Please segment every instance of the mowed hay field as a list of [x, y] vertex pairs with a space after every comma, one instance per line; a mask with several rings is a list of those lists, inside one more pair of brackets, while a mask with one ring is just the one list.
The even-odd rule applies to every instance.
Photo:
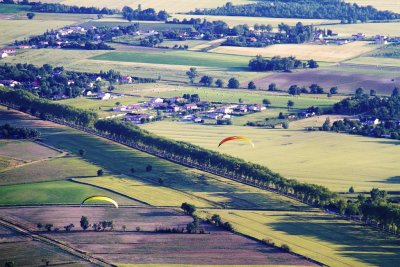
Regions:
[[171, 18], [176, 18], [180, 20], [194, 18], [196, 19], [199, 18], [202, 20], [205, 19], [209, 21], [214, 21], [221, 20], [227, 23], [231, 27], [241, 24], [248, 24], [251, 28], [255, 24], [266, 24], [264, 25], [270, 24], [276, 28], [280, 23], [284, 23], [293, 26], [297, 24], [295, 23], [301, 22], [305, 25], [309, 25], [313, 24], [314, 25], [334, 23], [340, 23], [339, 20], [312, 19], [292, 18], [275, 18], [257, 17], [235, 16], [221, 16], [199, 15], [175, 14]]
[[370, 5], [380, 10], [387, 10], [395, 12], [400, 13], [400, 5], [398, 1], [399, 0], [345, 0], [345, 2], [354, 3], [358, 4], [363, 6]]
[[324, 27], [331, 29], [335, 33], [337, 33], [339, 37], [350, 37], [354, 34], [360, 33], [364, 33], [367, 37], [371, 37], [375, 36], [379, 34], [394, 37], [400, 35], [400, 22], [385, 22], [383, 23], [368, 23], [346, 24], [340, 24], [325, 26]]
[[[165, 10], [170, 13], [181, 12], [187, 12], [193, 10], [197, 8], [212, 8], [224, 5], [226, 2], [226, 0], [176, 0], [172, 1], [164, 0], [115, 0], [111, 1], [105, 0], [87, 0], [83, 1], [75, 0], [43, 0], [42, 2], [46, 3], [50, 3], [55, 2], [67, 5], [87, 6], [91, 7], [92, 6], [103, 8], [104, 7], [121, 9], [125, 6], [129, 6], [136, 9], [139, 4], [142, 6], [142, 9], [151, 8], [158, 10]], [[242, 4], [251, 3], [251, 1], [245, 0], [232, 0], [231, 2], [234, 4]]]
[[[398, 163], [400, 159], [399, 149], [400, 141], [370, 138], [341, 134], [321, 132], [307, 132], [297, 128], [292, 124], [289, 130], [279, 129], [269, 130], [265, 129], [236, 126], [205, 126], [175, 122], [159, 122], [151, 124], [144, 124], [143, 128], [159, 135], [177, 140], [186, 141], [210, 149], [242, 158], [249, 161], [262, 164], [281, 174], [286, 177], [297, 179], [301, 181], [323, 185], [334, 191], [347, 192], [350, 186], [354, 186], [356, 192], [365, 191], [370, 191], [373, 187], [391, 191], [400, 189], [398, 178], [400, 167]], [[225, 136], [243, 135], [253, 140], [256, 148], [253, 148], [246, 143], [232, 142], [218, 148], [217, 145]], [[316, 118], [309, 121], [309, 126], [321, 126], [324, 119], [315, 122]]]
[[238, 232], [261, 239], [269, 239], [278, 245], [287, 244], [293, 251], [321, 262], [328, 266], [396, 266], [396, 262], [400, 261], [400, 247], [397, 237], [373, 230], [360, 224], [343, 220], [337, 217], [321, 213], [281, 212], [257, 211], [221, 210], [209, 210], [200, 215], [202, 217], [210, 217], [214, 213], [218, 214], [225, 220], [230, 221]]
[[[329, 88], [336, 86], [339, 88], [339, 93], [349, 93], [353, 94], [357, 88], [361, 87], [367, 90], [373, 89], [377, 91], [378, 94], [390, 94], [395, 86], [400, 87], [400, 73], [393, 75], [383, 73], [381, 74], [376, 74], [358, 73], [341, 70], [340, 65], [334, 68], [325, 69], [323, 68], [316, 70], [309, 70], [295, 71], [291, 73], [274, 73], [254, 81], [257, 87], [266, 88], [272, 82], [274, 82], [280, 90], [287, 90], [290, 86], [295, 84], [299, 86], [303, 86], [308, 87], [312, 84], [317, 84], [321, 86], [325, 89], [325, 92], [329, 92]], [[372, 62], [366, 59], [365, 64], [367, 64]], [[350, 61], [355, 64], [359, 61], [358, 60]]]
[[54, 247], [38, 241], [34, 241], [33, 239], [0, 225], [0, 265], [5, 266], [6, 262], [13, 261], [16, 266], [39, 266], [43, 265], [43, 259], [47, 259], [52, 265], [73, 266], [95, 266], [90, 263]]
[[[164, 264], [175, 264], [179, 266], [202, 265], [226, 265], [275, 266], [279, 265], [290, 266], [315, 266], [317, 265], [298, 256], [287, 253], [245, 237], [221, 230], [213, 226], [201, 223], [199, 228], [204, 228], [206, 234], [171, 233], [167, 234], [154, 232], [155, 227], [176, 227], [183, 228], [194, 219], [189, 216], [184, 215], [171, 209], [149, 208], [125, 208], [59, 207], [44, 207], [40, 208], [29, 208], [1, 209], [2, 216], [18, 219], [21, 223], [35, 231], [37, 221], [61, 226], [71, 222], [77, 227], [70, 232], [48, 233], [43, 231], [43, 235], [65, 242], [80, 250], [88, 252], [115, 264], [160, 264], [157, 266], [164, 266]], [[97, 232], [89, 229], [84, 232], [78, 230], [79, 220], [82, 215], [87, 216], [90, 222], [97, 222], [103, 220], [114, 220], [115, 230]], [[127, 231], [121, 231], [122, 225], [126, 226]], [[136, 231], [135, 227], [140, 227], [140, 232]]]
[[328, 45], [306, 44], [279, 44], [270, 46], [263, 48], [253, 48], [239, 47], [221, 46], [211, 50], [209, 52], [217, 53], [235, 55], [239, 55], [253, 57], [257, 55], [261, 55], [264, 57], [273, 57], [278, 55], [283, 57], [294, 56], [302, 60], [314, 59], [314, 60], [326, 62], [338, 62], [356, 57], [364, 53], [372, 51], [378, 47], [367, 42], [362, 42], [358, 41], [343, 45]]

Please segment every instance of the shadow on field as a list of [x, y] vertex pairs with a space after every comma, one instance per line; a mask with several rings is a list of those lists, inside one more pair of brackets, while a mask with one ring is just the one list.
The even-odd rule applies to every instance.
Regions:
[[[371, 264], [379, 266], [393, 266], [394, 262], [399, 262], [400, 258], [400, 245], [398, 239], [394, 236], [354, 223], [349, 223], [343, 220], [341, 221], [334, 217], [320, 216], [307, 216], [305, 215], [300, 218], [298, 216], [292, 217], [287, 216], [283, 218], [281, 222], [272, 223], [269, 225], [276, 230], [285, 232], [291, 235], [303, 236], [319, 240], [322, 242], [328, 242], [342, 247], [336, 249], [341, 256], [356, 258], [366, 264]], [[320, 254], [324, 254], [323, 248]], [[328, 256], [329, 252], [325, 252]]]
[[392, 176], [394, 177], [390, 177], [385, 180], [375, 181], [371, 181], [374, 182], [381, 182], [389, 184], [400, 184], [400, 176]]

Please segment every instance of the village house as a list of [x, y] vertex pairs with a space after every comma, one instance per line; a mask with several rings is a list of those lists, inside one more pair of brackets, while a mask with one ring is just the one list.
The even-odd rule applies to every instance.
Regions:
[[248, 111], [248, 109], [246, 105], [241, 105], [237, 107], [233, 110], [236, 112], [247, 113]]
[[18, 49], [29, 49], [33, 47], [31, 46], [26, 44], [22, 44], [18, 46]]
[[168, 112], [179, 112], [181, 109], [182, 108], [174, 104], [172, 104], [168, 106], [166, 110]]
[[358, 34], [353, 34], [352, 36], [353, 40], [363, 40], [366, 36], [365, 34], [361, 33], [356, 33]]
[[121, 83], [124, 84], [129, 84], [133, 83], [133, 80], [131, 76], [122, 76], [121, 79]]
[[199, 109], [196, 103], [191, 103], [189, 104], [185, 104], [184, 106], [184, 110], [195, 110]]
[[262, 105], [258, 104], [254, 105], [252, 105], [248, 106], [248, 110], [258, 112], [264, 110], [266, 110], [266, 107]]
[[186, 101], [187, 100], [179, 96], [174, 96], [176, 97], [168, 98], [167, 101], [168, 102], [172, 104], [177, 103], [182, 103]]
[[107, 100], [111, 99], [111, 94], [109, 93], [101, 92], [97, 94], [97, 98], [101, 100]]
[[153, 119], [154, 117], [151, 115], [147, 114], [143, 114], [127, 113], [124, 118], [125, 121], [128, 121], [137, 124], [141, 124], [147, 121], [149, 121]]
[[84, 92], [84, 95], [87, 96], [92, 96], [93, 95], [92, 91], [88, 90]]
[[1, 52], [1, 58], [5, 58], [8, 57], [8, 54], [4, 52]]
[[369, 117], [365, 118], [360, 118], [360, 122], [365, 125], [375, 126], [376, 125], [380, 124], [380, 120], [378, 118], [374, 117]]
[[348, 44], [350, 41], [347, 39], [336, 39], [335, 42], [335, 44], [340, 45]]
[[163, 103], [164, 101], [164, 99], [162, 98], [154, 97], [156, 98], [151, 98], [149, 102], [148, 103], [148, 104], [153, 105], [157, 103]]
[[207, 113], [206, 117], [210, 119], [212, 119], [216, 120], [222, 118], [224, 114], [215, 112], [210, 112], [208, 113]]
[[10, 55], [11, 54], [15, 54], [16, 53], [16, 49], [14, 48], [6, 47], [8, 48], [4, 48], [3, 51], [4, 52]]
[[1, 81], [0, 82], [0, 83], [4, 85], [5, 86], [12, 87], [16, 87], [14, 86], [20, 85], [20, 82], [13, 80], [3, 80]]
[[378, 34], [375, 38], [375, 44], [379, 45], [383, 45], [388, 44], [388, 40], [387, 36], [379, 35]]

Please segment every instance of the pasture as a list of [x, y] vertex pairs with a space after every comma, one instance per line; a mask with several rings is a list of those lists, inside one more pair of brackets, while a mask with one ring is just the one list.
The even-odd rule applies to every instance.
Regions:
[[102, 60], [122, 62], [132, 62], [154, 64], [176, 65], [191, 66], [197, 66], [218, 68], [231, 69], [246, 69], [250, 58], [243, 56], [235, 56], [214, 54], [198, 52], [184, 51], [175, 51], [162, 50], [158, 51], [147, 51], [150, 53], [143, 53], [143, 51], [132, 52], [110, 52], [90, 58], [93, 60]]
[[[347, 192], [351, 185], [357, 192], [370, 191], [373, 187], [390, 191], [399, 190], [398, 177], [400, 170], [398, 148], [400, 141], [390, 140], [323, 132], [309, 132], [294, 128], [285, 129], [268, 129], [234, 126], [206, 126], [176, 122], [163, 122], [145, 124], [140, 127], [162, 136], [195, 144], [205, 148], [232, 155], [246, 160], [264, 165], [288, 178], [293, 178], [305, 182], [323, 185], [336, 192]], [[225, 146], [217, 147], [218, 142], [225, 137], [234, 135], [245, 135], [254, 141], [255, 149], [246, 143], [234, 142]], [[307, 126], [322, 126], [322, 121], [316, 118], [309, 121]]]
[[210, 52], [222, 54], [239, 55], [253, 57], [257, 55], [261, 55], [264, 57], [270, 58], [276, 56], [286, 57], [290, 56], [294, 56], [299, 59], [304, 60], [313, 59], [317, 61], [336, 63], [356, 57], [364, 53], [369, 52], [377, 48], [378, 46], [369, 44], [368, 42], [363, 42], [359, 41], [343, 45], [328, 45], [306, 44], [278, 44], [262, 48], [256, 48], [221, 46], [217, 48], [210, 50]]
[[44, 259], [48, 260], [50, 264], [54, 265], [73, 266], [93, 266], [88, 262], [84, 261], [79, 258], [72, 255], [52, 246], [35, 240], [3, 226], [0, 226], [0, 265], [5, 267], [5, 263], [12, 260], [16, 266], [40, 266], [44, 264], [42, 260]]
[[[338, 65], [337, 67], [323, 68], [316, 70], [309, 70], [295, 71], [291, 73], [273, 73], [264, 77], [254, 81], [257, 87], [265, 88], [272, 82], [276, 83], [279, 89], [287, 90], [290, 86], [295, 84], [301, 87], [303, 86], [308, 87], [312, 84], [317, 84], [324, 88], [325, 92], [329, 92], [330, 87], [338, 86], [338, 92], [342, 94], [353, 94], [357, 88], [361, 87], [366, 90], [375, 89], [378, 94], [390, 94], [395, 86], [400, 86], [400, 75], [381, 73], [365, 73], [359, 72], [359, 73], [347, 71]], [[367, 60], [365, 64], [371, 64], [371, 61]], [[359, 59], [353, 60], [350, 62], [358, 62]]]
[[378, 69], [386, 67], [397, 67], [393, 70], [398, 72], [400, 65], [400, 60], [397, 58], [388, 58], [376, 57], [367, 56], [363, 57], [359, 57], [346, 62], [346, 63], [358, 65], [368, 65], [372, 67], [373, 68]]
[[344, 220], [334, 216], [320, 213], [282, 212], [256, 211], [222, 210], [207, 210], [200, 214], [201, 217], [211, 217], [212, 214], [219, 214], [223, 220], [230, 221], [238, 232], [260, 239], [269, 239], [278, 245], [286, 244], [295, 252], [323, 263], [329, 266], [393, 266], [393, 262], [398, 262], [400, 258], [400, 248], [397, 237], [373, 230], [360, 224]]
[[[78, 249], [102, 258], [109, 262], [117, 264], [157, 264], [161, 267], [165, 264], [196, 265], [227, 265], [249, 265], [274, 266], [278, 265], [293, 266], [314, 266], [316, 265], [298, 256], [286, 253], [278, 249], [267, 246], [245, 237], [221, 230], [213, 226], [201, 223], [200, 228], [205, 230], [206, 234], [171, 233], [167, 234], [154, 232], [155, 227], [177, 227], [184, 228], [188, 223], [192, 222], [192, 218], [171, 209], [149, 208], [121, 208], [117, 209], [100, 207], [44, 207], [40, 208], [30, 208], [2, 209], [2, 215], [6, 217], [11, 216], [17, 219], [32, 230], [37, 230], [36, 222], [50, 223], [60, 227], [70, 223], [77, 226], [70, 232], [60, 231], [56, 233], [49, 233], [42, 230], [42, 234], [68, 244]], [[89, 229], [84, 232], [79, 229], [79, 220], [82, 215], [88, 216], [89, 222], [97, 222], [103, 220], [113, 220], [115, 225], [114, 231], [103, 231], [97, 232]], [[121, 231], [122, 225], [126, 225], [126, 231]], [[140, 227], [140, 231], [135, 231], [136, 227]]]

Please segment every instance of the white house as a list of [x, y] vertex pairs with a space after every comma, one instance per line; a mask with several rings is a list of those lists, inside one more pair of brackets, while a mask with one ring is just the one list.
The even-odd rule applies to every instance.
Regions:
[[254, 105], [252, 105], [248, 106], [248, 110], [253, 111], [259, 111], [266, 110], [266, 107], [262, 105], [258, 104]]
[[112, 94], [108, 93], [101, 92], [97, 94], [97, 98], [102, 100], [106, 100], [111, 99], [111, 95]]
[[6, 52], [2, 52], [1, 54], [1, 58], [5, 58], [9, 56], [8, 55]]

